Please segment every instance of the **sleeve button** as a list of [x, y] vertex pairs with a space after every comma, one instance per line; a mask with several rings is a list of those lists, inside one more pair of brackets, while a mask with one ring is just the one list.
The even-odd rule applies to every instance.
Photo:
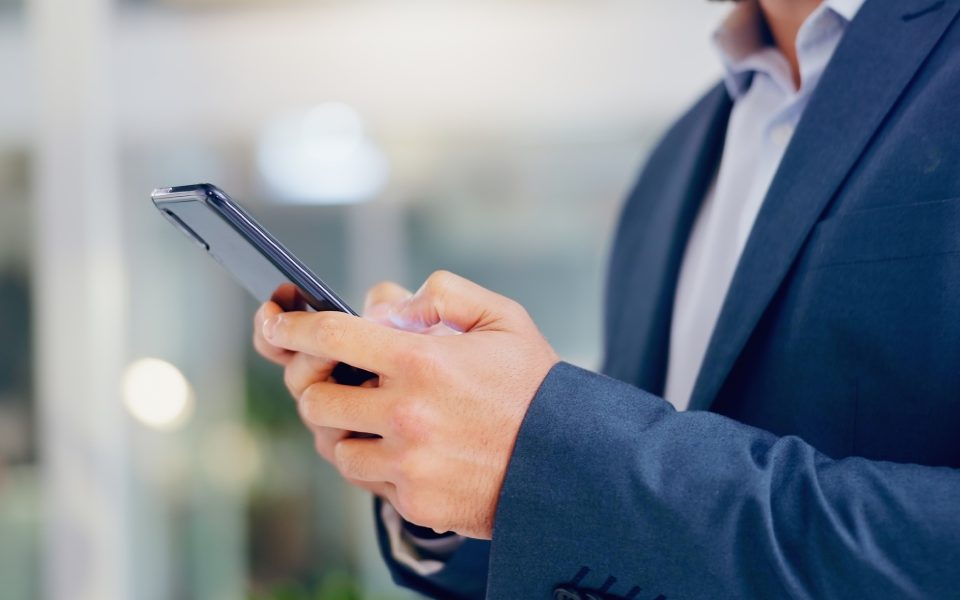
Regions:
[[554, 590], [553, 596], [554, 600], [584, 600], [580, 593], [572, 589], [564, 587], [559, 587]]

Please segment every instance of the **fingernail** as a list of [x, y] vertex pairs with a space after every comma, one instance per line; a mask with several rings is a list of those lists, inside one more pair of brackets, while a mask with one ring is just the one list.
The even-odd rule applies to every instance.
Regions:
[[283, 317], [282, 315], [278, 315], [265, 321], [263, 325], [262, 332], [265, 338], [272, 339], [275, 335]]

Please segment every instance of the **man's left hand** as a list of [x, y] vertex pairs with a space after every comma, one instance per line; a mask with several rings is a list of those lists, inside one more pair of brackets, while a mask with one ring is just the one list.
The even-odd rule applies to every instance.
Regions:
[[[335, 461], [343, 476], [359, 481], [386, 482], [384, 494], [404, 518], [419, 525], [481, 539], [490, 539], [499, 495], [521, 422], [542, 380], [559, 359], [520, 304], [448, 272], [433, 274], [415, 295], [392, 311], [389, 317], [402, 331], [339, 312], [280, 313], [264, 323], [263, 335], [274, 346], [350, 364], [380, 374], [380, 387], [358, 389], [323, 380], [308, 387], [299, 398], [301, 415], [316, 426], [378, 434], [380, 439], [346, 437], [335, 445]], [[438, 337], [417, 333], [441, 324], [463, 333]]]

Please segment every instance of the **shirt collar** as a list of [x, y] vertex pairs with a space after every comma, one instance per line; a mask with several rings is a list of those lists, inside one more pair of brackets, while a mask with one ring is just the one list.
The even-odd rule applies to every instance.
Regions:
[[827, 0], [825, 3], [828, 7], [848, 22], [852, 22], [866, 0]]
[[[728, 16], [714, 32], [713, 40], [725, 70], [724, 77], [725, 84], [732, 98], [736, 100], [748, 91], [754, 72], [784, 67], [786, 60], [773, 44], [763, 22], [762, 14], [757, 0], [743, 0], [736, 5]], [[847, 23], [852, 21], [866, 0], [824, 0], [823, 4], [807, 19], [817, 18], [821, 12], [828, 10], [833, 12]]]

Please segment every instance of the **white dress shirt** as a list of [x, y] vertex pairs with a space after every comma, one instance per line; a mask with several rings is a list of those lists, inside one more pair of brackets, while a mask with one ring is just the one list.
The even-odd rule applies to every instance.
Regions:
[[714, 40], [726, 70], [725, 83], [734, 103], [728, 124], [723, 154], [716, 180], [704, 200], [687, 245], [679, 277], [671, 327], [668, 367], [664, 397], [679, 410], [686, 409], [723, 304], [740, 258], [768, 190], [795, 129], [814, 91], [848, 24], [859, 10], [864, 0], [828, 0], [816, 9], [801, 26], [796, 41], [801, 80], [799, 90], [795, 86], [789, 64], [781, 52], [769, 42], [759, 6], [755, 0], [740, 3], [714, 34]]
[[[827, 0], [801, 25], [796, 42], [801, 75], [801, 88], [795, 87], [787, 60], [769, 40], [757, 0], [740, 1], [713, 36], [725, 69], [725, 84], [734, 101], [718, 175], [703, 202], [686, 248], [679, 278], [672, 322], [665, 398], [681, 411], [686, 409], [711, 336], [738, 263], [764, 199], [801, 116], [845, 30], [865, 0]], [[435, 558], [423, 561], [417, 549], [428, 550], [435, 557], [453, 553], [463, 540], [459, 535], [430, 540], [418, 540], [403, 528], [400, 515], [385, 501], [381, 513], [394, 558], [422, 576], [440, 571], [445, 563]]]

